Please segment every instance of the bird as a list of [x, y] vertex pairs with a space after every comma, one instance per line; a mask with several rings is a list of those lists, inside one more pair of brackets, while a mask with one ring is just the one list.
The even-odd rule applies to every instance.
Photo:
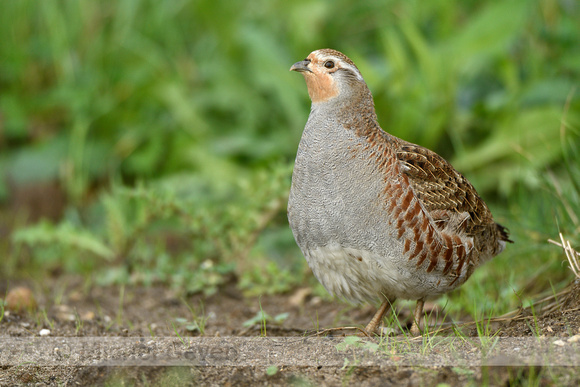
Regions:
[[329, 293], [352, 303], [379, 303], [380, 307], [364, 329], [365, 334], [374, 334], [396, 299], [417, 300], [410, 333], [415, 336], [421, 335], [420, 324], [425, 298], [445, 294], [465, 283], [475, 269], [504, 250], [507, 242], [511, 242], [508, 229], [496, 222], [486, 204], [469, 181], [441, 156], [426, 148], [396, 137], [383, 130], [378, 122], [372, 95], [359, 70], [352, 60], [342, 53], [331, 48], [312, 51], [304, 60], [294, 63], [289, 70], [303, 74], [312, 104], [297, 150], [287, 208], [288, 221], [294, 237], [314, 275]]

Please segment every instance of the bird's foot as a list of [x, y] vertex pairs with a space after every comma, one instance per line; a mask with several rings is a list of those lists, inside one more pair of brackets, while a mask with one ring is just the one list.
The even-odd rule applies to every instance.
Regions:
[[417, 323], [418, 322], [413, 322], [413, 323], [410, 330], [411, 335], [415, 337], [419, 336], [422, 334]]

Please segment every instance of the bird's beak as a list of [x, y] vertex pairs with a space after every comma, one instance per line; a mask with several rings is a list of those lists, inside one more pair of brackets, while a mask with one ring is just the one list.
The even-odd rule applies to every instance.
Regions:
[[297, 62], [291, 66], [290, 71], [305, 72], [312, 72], [308, 67], [311, 61], [309, 59], [305, 59], [305, 60]]

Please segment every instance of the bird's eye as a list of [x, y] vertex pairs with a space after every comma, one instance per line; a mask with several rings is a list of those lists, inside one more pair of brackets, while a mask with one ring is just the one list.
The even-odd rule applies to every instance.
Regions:
[[335, 63], [333, 61], [329, 60], [325, 62], [324, 65], [327, 69], [332, 69], [335, 65]]

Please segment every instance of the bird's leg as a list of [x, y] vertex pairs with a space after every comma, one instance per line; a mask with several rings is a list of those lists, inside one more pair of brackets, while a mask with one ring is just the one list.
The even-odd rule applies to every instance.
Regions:
[[412, 326], [410, 331], [411, 335], [415, 336], [419, 336], [421, 333], [419, 328], [422, 317], [424, 304], [424, 298], [420, 298], [422, 299], [417, 300], [416, 307], [414, 313], [414, 318]]
[[367, 333], [372, 334], [374, 333], [381, 322], [383, 317], [386, 313], [391, 307], [393, 300], [386, 299], [379, 308], [371, 320], [368, 324], [365, 329]]

